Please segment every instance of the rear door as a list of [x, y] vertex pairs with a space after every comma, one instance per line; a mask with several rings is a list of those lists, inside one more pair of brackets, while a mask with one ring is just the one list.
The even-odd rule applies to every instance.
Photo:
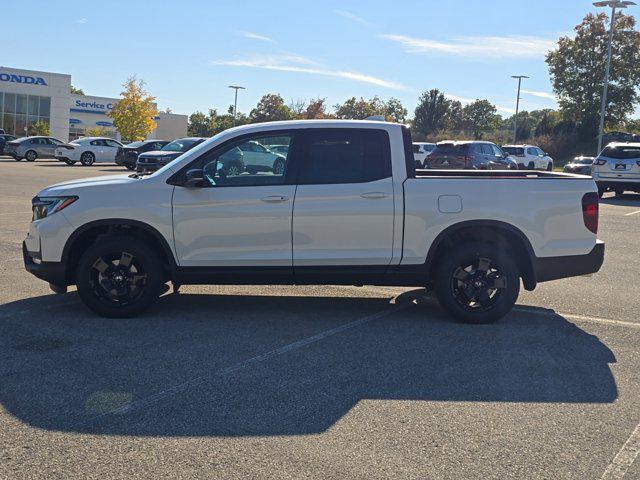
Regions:
[[633, 180], [640, 179], [640, 145], [629, 145], [619, 144], [615, 146], [607, 146], [602, 152], [598, 159], [607, 160], [605, 164], [598, 167], [598, 171], [601, 177], [622, 178]]
[[344, 128], [340, 129], [310, 129], [306, 132], [300, 158], [297, 190], [294, 203], [292, 240], [294, 272], [298, 274], [297, 267], [316, 266], [373, 265], [388, 265], [392, 258], [394, 218], [394, 195], [391, 171], [391, 157], [388, 134], [385, 130]]
[[105, 145], [104, 148], [104, 162], [114, 162], [119, 148], [122, 146], [117, 142], [113, 140], [107, 139], [103, 140]]

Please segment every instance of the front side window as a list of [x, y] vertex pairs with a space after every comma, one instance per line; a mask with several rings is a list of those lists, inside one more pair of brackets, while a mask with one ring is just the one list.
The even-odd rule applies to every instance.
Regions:
[[121, 145], [117, 142], [113, 140], [104, 140], [107, 146], [117, 148], [119, 148]]
[[364, 183], [391, 177], [391, 161], [388, 135], [386, 131], [369, 129], [313, 129], [308, 134], [303, 151], [299, 181], [300, 184], [323, 184]]
[[491, 149], [492, 149], [495, 156], [503, 157], [504, 155], [501, 149], [495, 145], [490, 145]]
[[[215, 148], [202, 156], [190, 168], [202, 168], [205, 180], [210, 187], [253, 186], [279, 185], [284, 183], [288, 165], [289, 153], [276, 153], [268, 150], [268, 145], [290, 145], [293, 140], [293, 134], [287, 133], [283, 134], [266, 135], [262, 134], [231, 143], [221, 148]], [[258, 144], [262, 149], [255, 148]]]

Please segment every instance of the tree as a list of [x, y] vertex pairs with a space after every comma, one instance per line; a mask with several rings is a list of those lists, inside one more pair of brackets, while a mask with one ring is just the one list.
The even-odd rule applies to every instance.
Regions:
[[[560, 107], [564, 115], [577, 122], [583, 139], [593, 139], [597, 133], [602, 95], [608, 36], [607, 14], [601, 13], [597, 15], [587, 14], [581, 23], [575, 27], [575, 38], [561, 37], [556, 50], [549, 53], [546, 58], [554, 91], [559, 100]], [[621, 124], [634, 109], [639, 100], [637, 88], [640, 81], [640, 33], [635, 28], [635, 20], [633, 16], [620, 15], [616, 18], [612, 49], [610, 80], [607, 101], [605, 122], [609, 127]]]
[[408, 113], [407, 109], [403, 107], [402, 103], [397, 99], [392, 97], [385, 103], [384, 110], [384, 115], [386, 120], [391, 122], [400, 123], [405, 123], [406, 117]]
[[210, 135], [210, 118], [202, 112], [198, 111], [193, 113], [189, 116], [188, 123], [188, 130], [187, 128], [188, 135], [196, 137], [204, 137]]
[[365, 100], [362, 96], [359, 100], [354, 97], [347, 100], [342, 104], [338, 104], [334, 105], [335, 114], [338, 119], [366, 119], [367, 117], [380, 115], [381, 116], [385, 114], [385, 104], [380, 100], [378, 96], [375, 96], [369, 100]]
[[108, 131], [106, 128], [102, 127], [92, 127], [94, 128], [90, 128], [85, 131], [85, 135], [88, 137], [103, 137], [107, 136]]
[[462, 107], [462, 121], [464, 129], [471, 131], [475, 139], [482, 139], [483, 133], [495, 129], [501, 118], [497, 113], [496, 107], [487, 100], [477, 100]]
[[448, 115], [450, 111], [451, 102], [445, 98], [444, 94], [437, 89], [432, 89], [422, 94], [419, 99], [414, 112], [413, 128], [416, 133], [426, 136], [434, 134], [441, 130], [445, 129], [447, 125]]
[[462, 111], [463, 107], [461, 102], [457, 100], [448, 100], [448, 104], [449, 106], [445, 121], [446, 129], [453, 131], [459, 131], [463, 129], [463, 124]]
[[48, 123], [41, 120], [38, 121], [30, 125], [27, 130], [27, 134], [30, 136], [50, 136], [50, 127]]
[[283, 98], [278, 94], [265, 94], [260, 100], [254, 109], [251, 110], [249, 117], [252, 123], [286, 120], [290, 120], [294, 118], [294, 115], [290, 108], [285, 104]]
[[121, 94], [121, 98], [115, 106], [107, 114], [113, 119], [113, 123], [124, 139], [135, 141], [145, 139], [152, 130], [157, 126], [153, 119], [158, 113], [155, 103], [155, 97], [149, 95], [144, 88], [145, 83], [141, 80], [138, 81], [134, 75], [123, 84], [124, 90]]
[[70, 93], [73, 94], [81, 95], [85, 95], [84, 91], [82, 89], [74, 87], [72, 84], [70, 87]]

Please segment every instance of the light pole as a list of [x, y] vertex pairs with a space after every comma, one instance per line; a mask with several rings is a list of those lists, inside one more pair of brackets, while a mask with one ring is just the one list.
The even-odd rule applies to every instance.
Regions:
[[234, 85], [230, 85], [229, 88], [231, 88], [235, 90], [234, 108], [233, 113], [233, 126], [237, 125], [236, 124], [237, 103], [238, 94], [238, 90], [241, 89], [245, 89], [245, 87]]
[[521, 82], [523, 78], [530, 78], [530, 77], [523, 75], [515, 75], [510, 77], [518, 80], [517, 94], [516, 103], [516, 109], [514, 119], [514, 144], [517, 143], [517, 117], [519, 109], [520, 94]]
[[602, 142], [604, 123], [605, 118], [606, 100], [608, 88], [610, 70], [612, 43], [614, 28], [616, 9], [623, 9], [631, 5], [635, 5], [634, 1], [622, 0], [607, 0], [595, 2], [592, 4], [597, 7], [611, 7], [610, 27], [608, 36], [607, 53], [605, 70], [603, 91], [601, 105], [599, 126], [598, 135], [598, 143], [596, 155], [600, 153], [602, 146]]

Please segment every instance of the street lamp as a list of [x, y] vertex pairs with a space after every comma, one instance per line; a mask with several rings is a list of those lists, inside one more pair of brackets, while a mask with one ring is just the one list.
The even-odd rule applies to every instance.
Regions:
[[514, 119], [514, 144], [517, 143], [517, 115], [519, 110], [520, 92], [521, 82], [523, 78], [530, 78], [530, 77], [523, 75], [515, 75], [510, 77], [518, 80], [517, 96], [516, 101], [516, 109]]
[[626, 0], [605, 0], [603, 1], [594, 2], [593, 5], [597, 7], [611, 7], [611, 12], [609, 33], [608, 37], [607, 52], [604, 80], [603, 92], [601, 104], [600, 117], [598, 135], [598, 145], [596, 155], [600, 153], [602, 146], [602, 142], [606, 104], [606, 100], [608, 88], [610, 70], [612, 43], [616, 10], [617, 9], [624, 9], [631, 5], [635, 5], [635, 2]]
[[235, 90], [234, 108], [233, 113], [233, 126], [237, 125], [236, 124], [237, 103], [238, 94], [238, 90], [241, 89], [245, 89], [245, 87], [233, 85], [230, 85], [229, 88], [231, 88]]

